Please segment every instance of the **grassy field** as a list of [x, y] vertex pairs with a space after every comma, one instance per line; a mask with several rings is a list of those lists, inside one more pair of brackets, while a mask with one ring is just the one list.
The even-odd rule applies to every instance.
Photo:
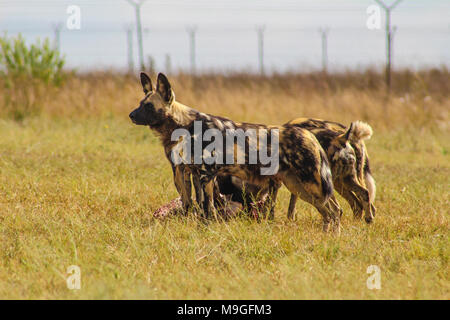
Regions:
[[[294, 223], [286, 219], [289, 195], [284, 187], [280, 193], [274, 222], [257, 223], [246, 218], [203, 224], [190, 217], [173, 217], [163, 220], [154, 219], [151, 213], [161, 205], [177, 196], [170, 169], [158, 139], [148, 128], [133, 126], [127, 117], [142, 96], [137, 78], [108, 74], [84, 75], [72, 78], [64, 87], [43, 92], [13, 92], [0, 120], [0, 299], [122, 299], [126, 298], [155, 299], [450, 299], [449, 244], [450, 164], [449, 89], [450, 79], [448, 71], [437, 74], [396, 74], [398, 86], [389, 100], [385, 98], [381, 76], [370, 74], [336, 76], [327, 80], [318, 75], [280, 76], [262, 79], [249, 76], [210, 76], [194, 79], [181, 75], [174, 79], [174, 89], [178, 100], [206, 112], [230, 117], [235, 120], [278, 124], [300, 116], [323, 118], [347, 123], [359, 119], [369, 122], [374, 130], [374, 136], [367, 144], [377, 185], [377, 215], [372, 226], [353, 219], [349, 206], [340, 198], [344, 211], [341, 236], [326, 235], [321, 232], [321, 218], [314, 208], [300, 201], [297, 205], [297, 219]], [[71, 264], [81, 267], [81, 290], [69, 290], [66, 285], [66, 270]], [[381, 270], [381, 290], [369, 290], [366, 285], [369, 265], [378, 265]], [[23, 108], [34, 114], [15, 121], [7, 107]]]

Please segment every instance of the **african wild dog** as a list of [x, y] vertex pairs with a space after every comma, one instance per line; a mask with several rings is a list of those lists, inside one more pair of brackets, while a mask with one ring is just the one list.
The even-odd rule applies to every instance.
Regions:
[[[341, 124], [335, 122], [316, 119], [311, 119], [299, 118], [288, 122], [285, 126], [294, 126], [309, 130], [315, 135], [327, 154], [330, 164], [333, 176], [333, 180], [336, 191], [344, 197], [349, 202], [355, 217], [361, 218], [363, 209], [365, 213], [365, 220], [368, 224], [372, 222], [376, 210], [373, 204], [376, 190], [375, 181], [371, 174], [368, 155], [364, 140], [370, 138], [372, 134], [372, 128], [366, 123], [359, 121], [352, 122], [348, 128]], [[289, 212], [292, 218], [295, 205], [296, 197], [292, 194]]]
[[[147, 125], [159, 135], [165, 150], [166, 157], [171, 161], [176, 187], [182, 198], [183, 206], [186, 210], [192, 205], [191, 194], [190, 174], [200, 183], [202, 194], [197, 197], [207, 217], [214, 209], [214, 180], [217, 175], [232, 175], [256, 185], [268, 186], [269, 192], [267, 207], [273, 215], [277, 191], [282, 183], [294, 194], [316, 207], [323, 219], [323, 230], [328, 231], [330, 222], [334, 222], [337, 231], [339, 231], [340, 207], [336, 201], [332, 201], [333, 187], [331, 173], [326, 154], [313, 134], [307, 130], [293, 126], [286, 127], [234, 122], [228, 119], [203, 113], [195, 110], [175, 101], [175, 95], [166, 76], [160, 73], [158, 76], [156, 90], [153, 89], [150, 79], [145, 73], [141, 73], [141, 82], [145, 95], [139, 106], [129, 115], [134, 124]], [[258, 139], [246, 136], [244, 146], [239, 145], [233, 138], [231, 150], [224, 148], [216, 150], [218, 154], [231, 155], [233, 161], [224, 163], [217, 161], [208, 163], [202, 158], [199, 164], [195, 158], [198, 135], [196, 130], [200, 126], [203, 135], [207, 129], [214, 129], [219, 133], [221, 138], [227, 138], [228, 133], [232, 131], [253, 129], [257, 134]], [[254, 165], [249, 161], [251, 148], [261, 151], [263, 143], [260, 134], [271, 130], [271, 135], [266, 136], [267, 150], [272, 155], [278, 150], [278, 168], [270, 175], [262, 174], [265, 164], [259, 159]], [[188, 162], [174, 162], [173, 154], [186, 156], [189, 152], [191, 156]], [[173, 141], [172, 133], [177, 129], [182, 129], [189, 134]], [[200, 150], [203, 158], [209, 144], [202, 140]], [[239, 153], [244, 155], [244, 163], [238, 163]], [[190, 145], [192, 149], [184, 149], [185, 145]]]
[[[365, 212], [365, 219], [369, 224], [373, 219], [376, 210], [373, 204], [375, 197], [375, 182], [370, 171], [369, 160], [365, 145], [363, 140], [371, 137], [372, 131], [371, 127], [367, 124], [360, 121], [353, 122], [348, 128], [338, 123], [334, 122], [315, 119], [298, 118], [287, 123], [285, 126], [297, 126], [311, 131], [316, 137], [326, 152], [329, 160], [333, 176], [334, 187], [349, 203], [354, 213], [354, 217], [361, 218], [363, 209]], [[258, 199], [257, 194], [264, 196], [268, 191], [261, 189], [255, 189], [255, 187], [235, 177], [221, 177], [217, 179], [219, 185], [218, 188], [225, 194], [235, 201], [240, 202], [249, 211], [249, 207], [245, 204], [251, 202], [251, 199]], [[297, 199], [295, 195], [291, 195], [291, 199], [288, 211], [288, 217], [293, 220], [294, 217], [295, 204]]]

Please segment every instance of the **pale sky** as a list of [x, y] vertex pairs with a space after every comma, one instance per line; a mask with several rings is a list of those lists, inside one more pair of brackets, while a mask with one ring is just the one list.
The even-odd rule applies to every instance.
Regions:
[[[367, 6], [377, 3], [373, 0], [225, 0], [147, 0], [142, 7], [143, 26], [147, 31], [144, 36], [145, 54], [155, 57], [157, 66], [163, 67], [166, 54], [170, 55], [174, 68], [189, 68], [189, 45], [186, 28], [193, 25], [197, 26], [197, 64], [199, 69], [255, 69], [257, 57], [256, 26], [265, 24], [265, 62], [270, 70], [288, 70], [320, 67], [321, 44], [318, 29], [325, 26], [330, 28], [328, 47], [329, 64], [331, 68], [355, 68], [362, 66], [383, 64], [384, 58], [384, 30], [368, 30], [366, 23], [368, 16], [366, 12]], [[126, 37], [124, 29], [127, 24], [134, 24], [134, 9], [124, 0], [56, 0], [52, 1], [0, 0], [0, 29], [14, 35], [20, 32], [30, 41], [45, 37], [53, 37], [52, 25], [61, 22], [65, 24], [68, 15], [65, 10], [71, 5], [78, 5], [81, 10], [81, 30], [63, 30], [61, 36], [61, 50], [66, 54], [68, 65], [83, 69], [104, 67], [123, 68], [127, 65]], [[395, 38], [394, 53], [399, 65], [417, 67], [444, 64], [450, 65], [450, 0], [403, 0], [392, 13], [393, 24], [398, 28]], [[384, 23], [384, 12], [382, 12], [382, 27]], [[395, 1], [385, 0], [389, 4]]]

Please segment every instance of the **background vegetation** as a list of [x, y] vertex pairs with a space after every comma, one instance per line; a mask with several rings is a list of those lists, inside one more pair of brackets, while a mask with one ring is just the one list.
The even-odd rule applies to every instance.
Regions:
[[34, 44], [28, 45], [23, 37], [19, 34], [17, 38], [10, 38], [6, 35], [0, 38], [0, 76], [1, 80], [0, 84], [3, 88], [3, 104], [2, 113], [7, 114], [18, 120], [24, 117], [39, 113], [44, 106], [45, 98], [51, 96], [55, 91], [54, 89], [60, 86], [66, 77], [62, 69], [65, 63], [64, 59], [60, 54], [50, 43], [48, 38], [42, 42], [39, 40]]
[[[47, 88], [38, 94], [31, 89], [30, 79], [13, 79], [13, 86], [0, 85], [0, 239], [0, 298], [82, 298], [255, 299], [355, 298], [372, 299], [449, 299], [449, 213], [450, 135], [449, 131], [450, 81], [448, 70], [443, 69], [418, 72], [402, 71], [394, 73], [394, 88], [390, 99], [386, 97], [382, 75], [372, 71], [326, 75], [319, 73], [280, 75], [262, 77], [245, 74], [210, 74], [193, 77], [182, 74], [170, 76], [178, 100], [202, 111], [244, 121], [279, 124], [299, 116], [329, 119], [347, 124], [356, 119], [367, 121], [374, 128], [374, 136], [367, 144], [378, 189], [376, 203], [378, 211], [373, 226], [354, 220], [347, 204], [340, 199], [344, 208], [343, 229], [340, 237], [322, 234], [319, 214], [309, 205], [298, 202], [296, 222], [287, 221], [288, 192], [283, 188], [278, 201], [275, 221], [258, 223], [242, 218], [224, 223], [213, 222], [205, 226], [192, 218], [174, 217], [163, 220], [154, 219], [151, 213], [161, 205], [177, 196], [170, 170], [157, 137], [148, 128], [133, 126], [127, 116], [143, 96], [136, 76], [111, 72], [70, 75], [58, 84], [33, 79]], [[381, 269], [382, 290], [369, 290], [366, 286], [368, 265], [378, 265]], [[71, 264], [81, 267], [81, 290], [67, 290], [66, 271]], [[32, 100], [32, 111], [26, 107], [28, 99]], [[4, 84], [8, 79], [4, 74], [0, 81]], [[22, 114], [18, 118], [13, 111], [17, 109]]]

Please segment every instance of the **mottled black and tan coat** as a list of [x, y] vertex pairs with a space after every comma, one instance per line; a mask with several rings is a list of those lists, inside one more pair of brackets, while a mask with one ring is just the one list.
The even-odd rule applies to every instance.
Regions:
[[[166, 156], [172, 165], [176, 187], [182, 198], [183, 206], [187, 210], [192, 204], [190, 175], [194, 175], [194, 184], [200, 184], [201, 193], [196, 197], [208, 217], [214, 209], [213, 193], [214, 189], [214, 179], [219, 175], [231, 175], [257, 186], [268, 188], [269, 194], [267, 208], [273, 214], [277, 190], [283, 184], [289, 189], [291, 193], [312, 204], [321, 214], [324, 222], [323, 229], [327, 232], [331, 221], [335, 222], [335, 228], [339, 230], [340, 207], [333, 197], [333, 185], [331, 173], [326, 154], [313, 134], [307, 130], [294, 126], [270, 126], [248, 123], [238, 123], [225, 118], [199, 112], [176, 101], [174, 93], [168, 80], [162, 73], [158, 75], [156, 90], [153, 89], [150, 79], [145, 73], [141, 73], [141, 81], [145, 95], [138, 108], [129, 114], [133, 123], [140, 125], [147, 125], [159, 135], [165, 151]], [[278, 132], [279, 148], [279, 169], [274, 175], [261, 175], [261, 168], [265, 166], [259, 162], [255, 164], [249, 164], [248, 144], [253, 142], [246, 138], [245, 152], [245, 164], [206, 163], [196, 164], [192, 163], [175, 165], [171, 157], [173, 149], [178, 147], [179, 141], [172, 141], [172, 132], [176, 129], [185, 129], [191, 134], [191, 138], [195, 139], [194, 124], [195, 120], [201, 122], [203, 130], [215, 128], [222, 132], [225, 141], [226, 129], [242, 129], [269, 130], [274, 129]], [[269, 134], [267, 146], [271, 151], [271, 143]], [[204, 142], [202, 148], [206, 147], [210, 142]], [[235, 151], [239, 148], [235, 143]], [[191, 147], [195, 148], [193, 140]]]
[[[341, 124], [336, 122], [317, 119], [297, 118], [284, 125], [287, 126], [293, 126], [311, 131], [316, 137], [327, 154], [330, 164], [333, 176], [333, 180], [336, 191], [346, 199], [352, 208], [355, 217], [360, 218], [364, 209], [365, 215], [365, 221], [368, 223], [372, 222], [376, 210], [374, 204], [376, 190], [375, 181], [372, 176], [370, 168], [368, 153], [364, 141], [372, 136], [372, 129], [368, 124], [361, 121], [352, 122], [348, 128]], [[297, 198], [293, 194], [291, 197], [290, 214], [293, 215], [293, 207]]]
[[[370, 168], [368, 155], [364, 140], [371, 138], [372, 130], [368, 124], [360, 121], [355, 121], [347, 128], [343, 125], [335, 122], [316, 119], [298, 118], [285, 123], [285, 127], [296, 127], [308, 130], [314, 134], [327, 154], [332, 172], [335, 190], [347, 200], [351, 207], [355, 217], [361, 218], [364, 210], [366, 222], [370, 223], [373, 219], [376, 210], [374, 204], [376, 190], [375, 181], [372, 176]], [[259, 194], [260, 196], [265, 194], [265, 190], [256, 187], [235, 177], [227, 176], [222, 176], [217, 179], [218, 186], [222, 193], [229, 195], [233, 200], [244, 204], [248, 203]], [[292, 194], [287, 216], [293, 220], [297, 196]]]

